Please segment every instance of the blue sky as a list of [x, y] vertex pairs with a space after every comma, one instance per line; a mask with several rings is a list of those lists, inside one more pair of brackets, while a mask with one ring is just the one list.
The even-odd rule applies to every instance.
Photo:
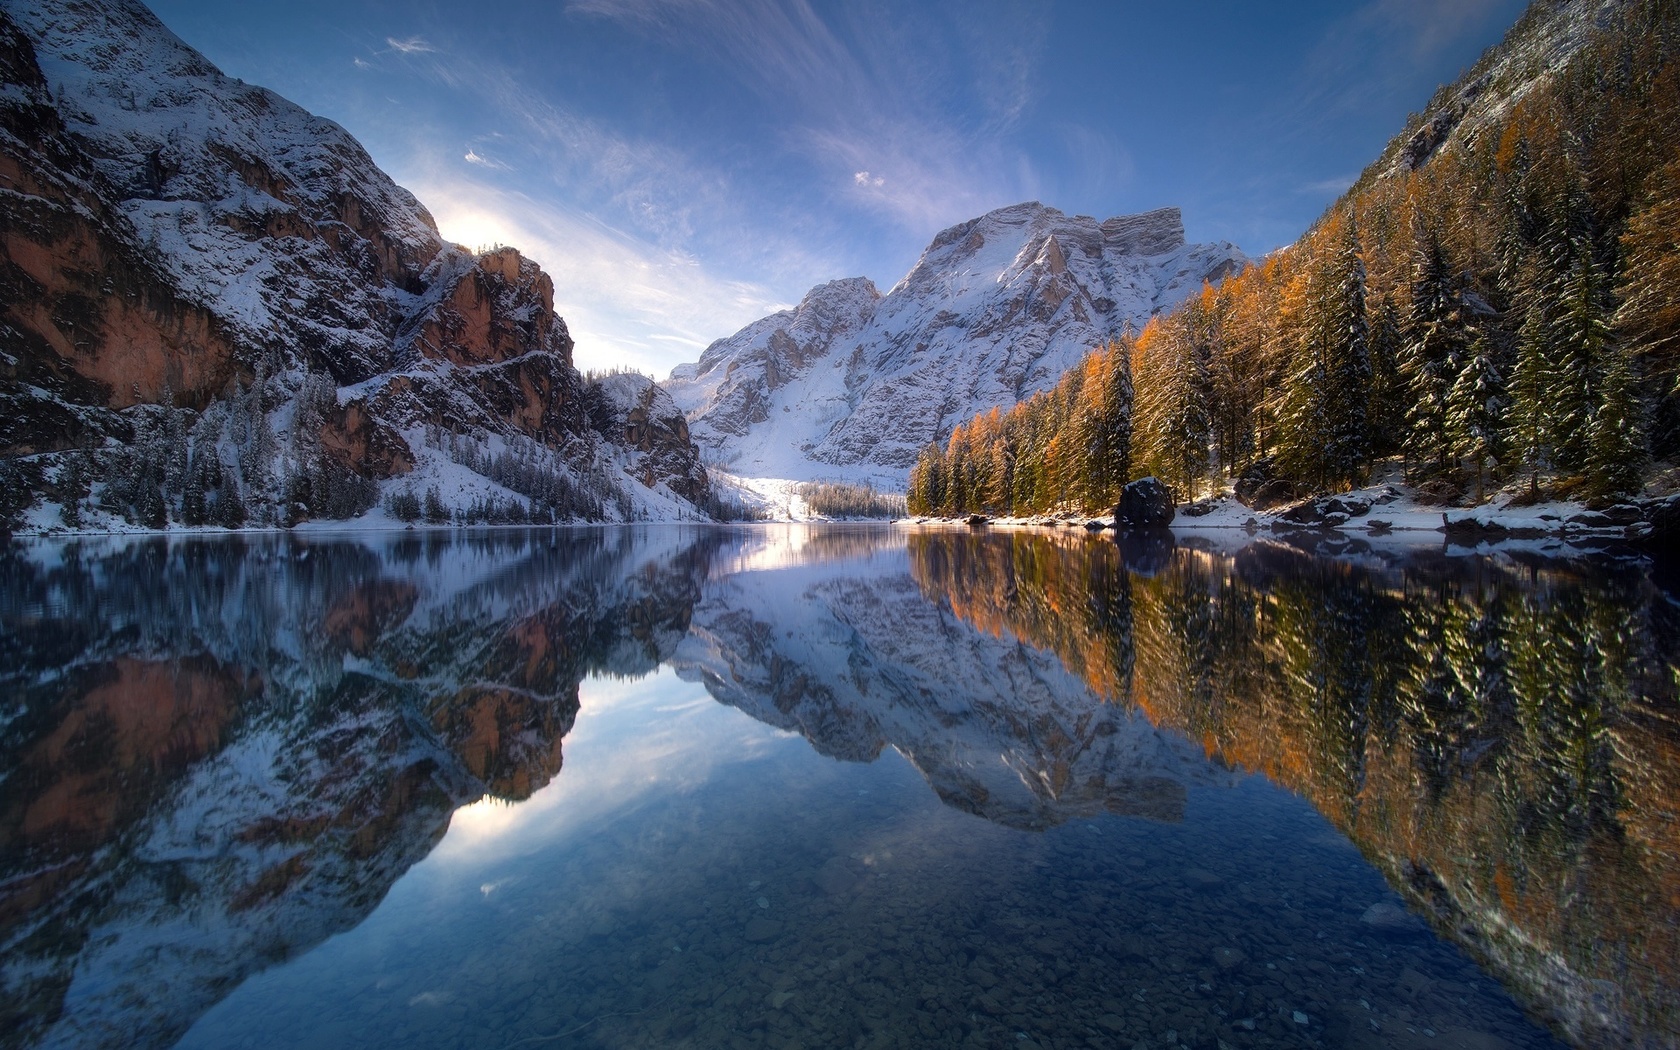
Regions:
[[470, 245], [516, 244], [555, 276], [557, 306], [572, 328], [579, 367], [632, 366], [662, 377], [710, 343], [830, 279], [864, 274], [886, 291], [942, 227], [1026, 199], [1097, 218], [1179, 205], [1191, 240], [1230, 240], [1256, 255], [1292, 241], [1433, 92], [1499, 39], [1525, 6], [1520, 0], [1311, 0], [1281, 3], [1037, 3], [983, 0], [915, 4], [880, 0], [498, 0], [492, 4], [326, 0], [226, 4], [226, 0], [151, 0], [163, 21], [228, 73], [261, 84], [347, 127], [381, 166], [429, 206], [446, 236]]

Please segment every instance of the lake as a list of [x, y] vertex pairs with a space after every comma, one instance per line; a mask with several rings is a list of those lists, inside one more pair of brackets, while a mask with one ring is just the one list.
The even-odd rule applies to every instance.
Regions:
[[1353, 1048], [1665, 1047], [1680, 1044], [1680, 592], [1673, 564], [1639, 551], [1472, 550], [1399, 540], [1062, 532], [788, 525], [109, 539], [19, 544], [0, 555], [0, 1039], [4, 1047], [625, 1047]]

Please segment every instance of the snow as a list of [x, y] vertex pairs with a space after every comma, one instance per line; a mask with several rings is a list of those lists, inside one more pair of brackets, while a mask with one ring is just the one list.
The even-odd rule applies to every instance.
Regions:
[[1106, 223], [1031, 203], [1004, 208], [940, 233], [910, 272], [883, 297], [862, 277], [813, 288], [797, 308], [764, 318], [708, 348], [696, 364], [679, 366], [666, 383], [708, 458], [741, 478], [867, 481], [879, 488], [900, 490], [919, 449], [973, 415], [1049, 388], [1087, 353], [1199, 289], [1203, 281], [1246, 262], [1234, 245], [1185, 245], [1179, 215], [1173, 209]]

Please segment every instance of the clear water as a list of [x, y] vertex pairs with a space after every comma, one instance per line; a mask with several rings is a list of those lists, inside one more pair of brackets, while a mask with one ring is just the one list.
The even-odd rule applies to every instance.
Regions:
[[666, 529], [41, 545], [13, 551], [0, 578], [5, 714], [0, 761], [0, 976], [7, 1046], [392, 1047], [1501, 1047], [1676, 1044], [1674, 767], [1675, 603], [1653, 563], [1398, 549], [1324, 554], [1233, 540], [1130, 543], [1070, 536], [845, 528]]

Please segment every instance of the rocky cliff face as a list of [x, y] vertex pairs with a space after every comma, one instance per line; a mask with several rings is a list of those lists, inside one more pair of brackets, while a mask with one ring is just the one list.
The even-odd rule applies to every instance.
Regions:
[[[436, 489], [445, 503], [497, 496], [564, 517], [669, 514], [671, 501], [644, 497], [646, 470], [626, 475], [620, 434], [594, 430], [549, 277], [511, 248], [477, 254], [444, 242], [423, 206], [383, 174], [347, 132], [264, 89], [227, 78], [131, 0], [15, 0], [0, 13], [0, 312], [0, 454], [16, 457], [7, 469], [41, 498], [71, 507], [66, 523], [100, 511], [146, 524], [191, 520], [205, 493], [260, 520], [286, 521], [359, 512], [384, 488]], [[100, 482], [133, 466], [111, 450], [161, 441], [173, 427], [180, 469], [113, 490]], [[516, 484], [509, 470], [491, 478], [438, 438], [442, 431], [479, 442], [486, 458], [509, 451], [548, 482]], [[705, 481], [692, 448], [671, 447], [664, 457], [682, 477], [677, 486], [703, 496]]]
[[920, 447], [947, 434], [954, 423], [995, 406], [1006, 407], [1051, 385], [1086, 353], [1243, 264], [1245, 257], [1233, 245], [1186, 245], [1180, 213], [1175, 208], [1099, 221], [1030, 203], [998, 210], [938, 234], [910, 273], [883, 297], [864, 279], [838, 281], [813, 289], [796, 309], [770, 316], [707, 348], [697, 363], [676, 368], [667, 384], [705, 451], [744, 475], [799, 478], [853, 474], [897, 477], [912, 464]]

